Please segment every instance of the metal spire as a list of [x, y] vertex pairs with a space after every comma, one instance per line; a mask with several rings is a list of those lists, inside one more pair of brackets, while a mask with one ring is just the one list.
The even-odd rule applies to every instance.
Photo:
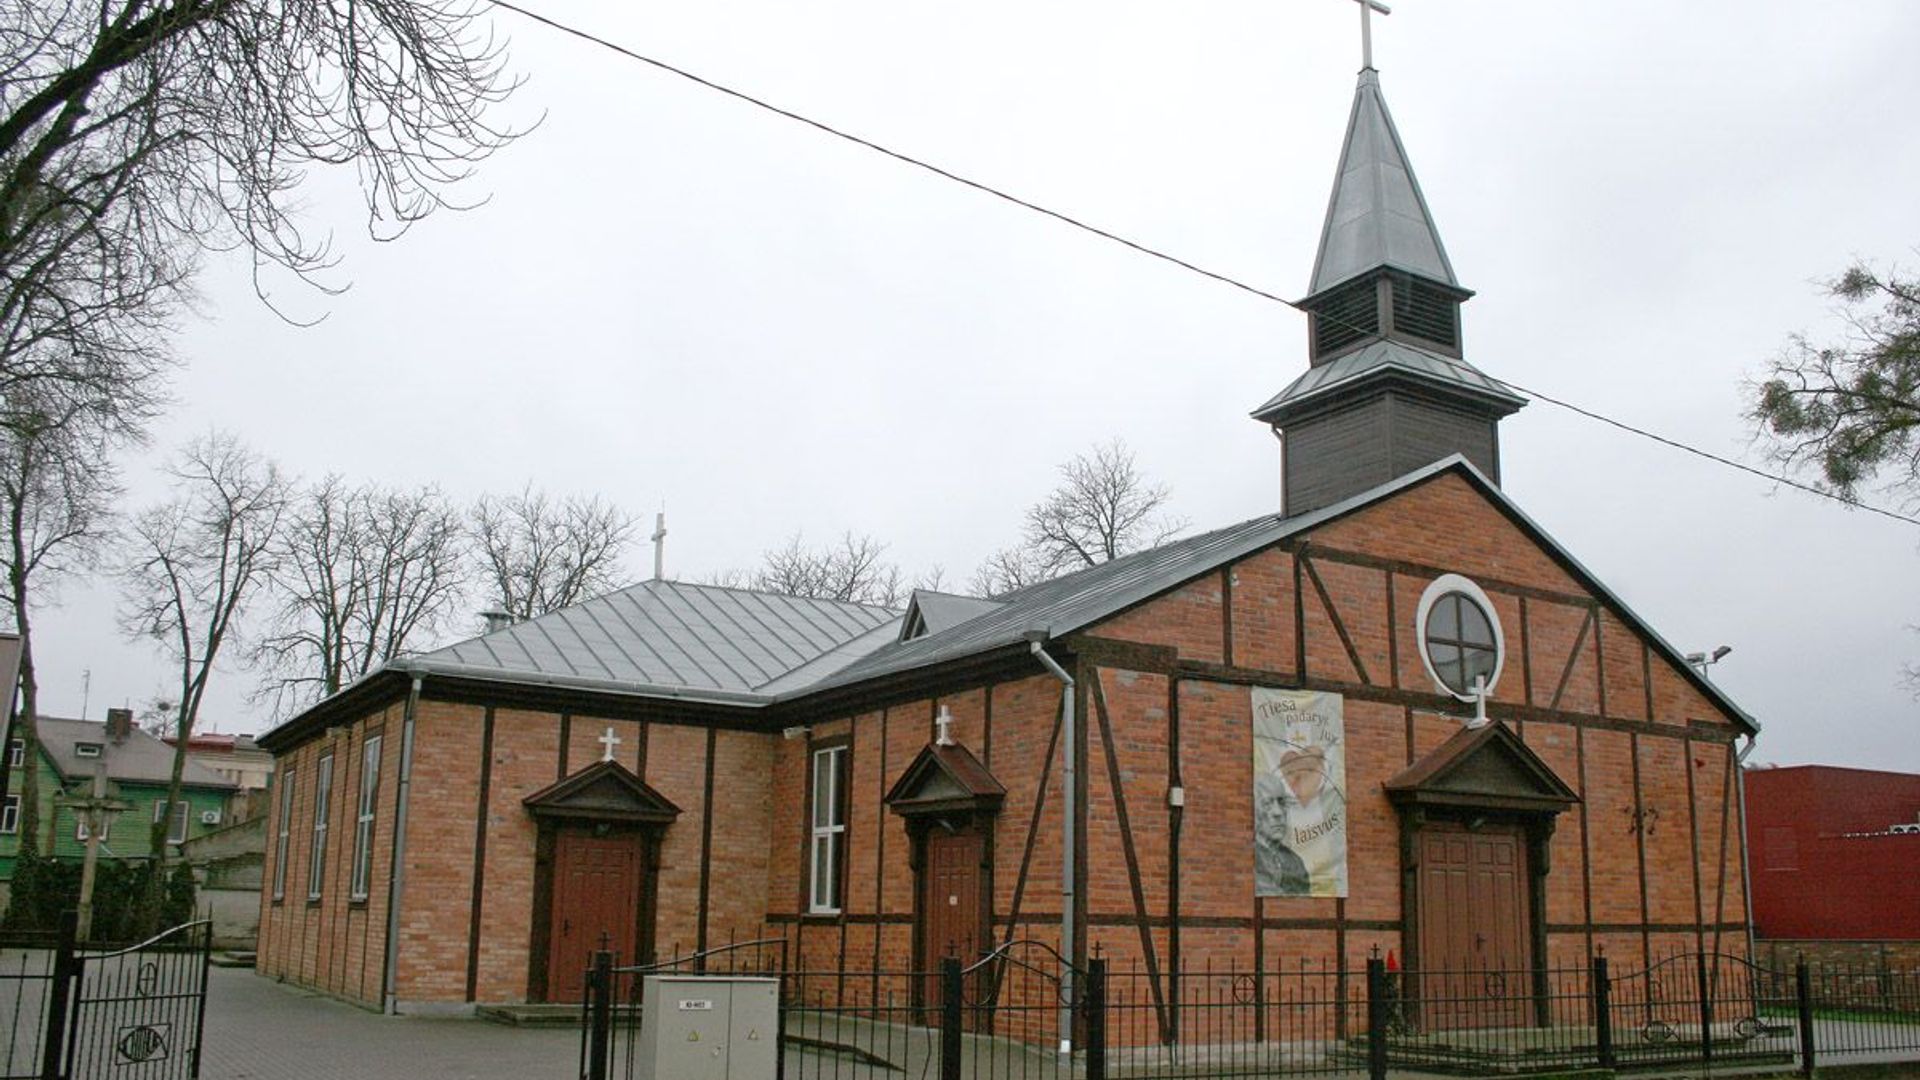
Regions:
[[1371, 36], [1370, 15], [1374, 10], [1384, 15], [1392, 14], [1390, 7], [1379, 0], [1354, 0], [1360, 7], [1363, 60], [1363, 70], [1374, 69], [1371, 48]]

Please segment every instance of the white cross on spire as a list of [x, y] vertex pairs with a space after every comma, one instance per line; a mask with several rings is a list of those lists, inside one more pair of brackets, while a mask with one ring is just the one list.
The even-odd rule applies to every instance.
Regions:
[[1373, 69], [1374, 65], [1372, 57], [1370, 16], [1372, 12], [1377, 11], [1383, 15], [1391, 14], [1390, 6], [1380, 0], [1354, 0], [1360, 7], [1363, 55], [1363, 70]]
[[624, 741], [616, 735], [614, 727], [609, 725], [606, 729], [604, 734], [596, 740], [604, 746], [603, 761], [614, 761], [615, 748]]

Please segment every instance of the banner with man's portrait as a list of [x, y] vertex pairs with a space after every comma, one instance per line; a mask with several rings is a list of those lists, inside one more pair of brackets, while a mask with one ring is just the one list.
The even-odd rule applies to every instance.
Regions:
[[1251, 692], [1253, 735], [1253, 780], [1256, 896], [1270, 897], [1297, 896], [1347, 897], [1347, 820], [1343, 698], [1337, 694], [1252, 687]]

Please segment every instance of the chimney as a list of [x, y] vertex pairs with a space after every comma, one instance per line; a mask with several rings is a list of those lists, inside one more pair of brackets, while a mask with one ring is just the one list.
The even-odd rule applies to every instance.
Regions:
[[485, 622], [485, 633], [493, 633], [511, 627], [515, 621], [514, 617], [508, 612], [497, 610], [491, 610], [479, 613]]
[[106, 713], [106, 735], [114, 743], [124, 742], [130, 735], [133, 725], [133, 711], [129, 708], [109, 708]]

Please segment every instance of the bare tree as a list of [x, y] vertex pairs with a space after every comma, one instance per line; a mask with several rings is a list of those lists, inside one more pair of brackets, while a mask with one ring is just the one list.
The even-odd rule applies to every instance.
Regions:
[[1115, 439], [1060, 465], [1061, 484], [1026, 512], [1022, 544], [996, 553], [974, 573], [973, 586], [982, 595], [998, 595], [1162, 544], [1186, 528], [1187, 522], [1163, 513], [1171, 492], [1165, 485], [1153, 484], [1138, 470], [1133, 453], [1122, 440]]
[[883, 559], [886, 545], [869, 535], [857, 535], [847, 531], [837, 543], [819, 548], [808, 547], [799, 533], [794, 534], [784, 547], [765, 552], [762, 566], [750, 578], [753, 588], [797, 596], [850, 602], [897, 608], [912, 590], [899, 566]]
[[[238, 637], [242, 616], [276, 570], [284, 548], [279, 533], [288, 510], [289, 486], [277, 468], [229, 435], [215, 434], [193, 441], [178, 454], [168, 470], [174, 481], [174, 497], [137, 514], [129, 528], [127, 563], [123, 571], [122, 628], [131, 639], [150, 638], [177, 666], [177, 696], [172, 697], [176, 741], [167, 804], [178, 802], [187, 748], [205, 692], [223, 648]], [[152, 850], [164, 865], [168, 822], [164, 817], [153, 825]]]
[[278, 603], [273, 627], [253, 648], [254, 659], [264, 662], [268, 674], [256, 696], [272, 700], [282, 714], [332, 694], [403, 652], [419, 635], [435, 633], [454, 611], [464, 586], [465, 537], [461, 514], [437, 489], [393, 490], [374, 485], [350, 486], [338, 476], [329, 476], [294, 496], [283, 527], [273, 591]]
[[1034, 553], [1022, 545], [997, 550], [974, 571], [969, 583], [969, 591], [976, 596], [993, 598], [1012, 593], [1049, 579], [1053, 576], [1045, 570]]
[[[109, 412], [45, 392], [60, 388], [16, 383], [10, 393], [0, 393], [0, 511], [6, 515], [7, 533], [4, 554], [4, 597], [20, 639], [19, 706], [12, 735], [23, 743], [25, 762], [37, 760], [37, 683], [33, 648], [32, 613], [63, 576], [95, 566], [104, 544], [119, 486], [110, 451], [121, 431]], [[37, 768], [20, 769], [19, 848], [24, 855], [37, 853], [39, 796]]]
[[487, 602], [519, 621], [576, 603], [623, 584], [623, 559], [636, 538], [637, 520], [624, 510], [597, 497], [555, 499], [529, 486], [516, 496], [482, 497], [468, 515], [480, 576], [488, 593]]
[[[299, 182], [316, 165], [352, 164], [360, 175], [372, 230], [389, 236], [447, 202], [447, 190], [512, 134], [488, 123], [484, 113], [513, 89], [498, 49], [467, 6], [424, 0], [105, 0], [0, 0], [0, 261], [0, 382], [24, 378], [136, 381], [165, 358], [163, 330], [204, 248], [246, 247], [260, 268], [276, 266], [308, 279], [334, 262], [327, 241], [304, 235], [295, 219]], [[39, 349], [49, 340], [67, 343], [67, 350]]]

